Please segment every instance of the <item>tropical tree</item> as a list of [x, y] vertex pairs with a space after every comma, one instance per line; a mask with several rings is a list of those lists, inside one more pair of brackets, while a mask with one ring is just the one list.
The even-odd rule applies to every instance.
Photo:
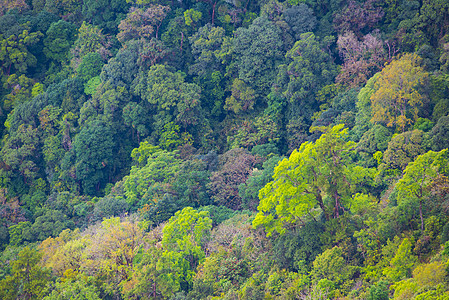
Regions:
[[361, 180], [365, 180], [372, 176], [368, 170], [350, 163], [347, 156], [354, 148], [355, 142], [345, 142], [344, 138], [347, 134], [347, 129], [343, 129], [343, 124], [325, 129], [323, 134], [315, 143], [309, 142], [303, 143], [299, 149], [293, 151], [289, 158], [283, 159], [274, 169], [273, 181], [269, 182], [259, 193], [260, 203], [258, 207], [258, 213], [253, 223], [255, 227], [263, 225], [270, 236], [275, 231], [285, 234], [287, 227], [304, 225], [307, 218], [314, 218], [321, 212], [328, 221], [332, 217], [337, 218], [349, 207], [352, 200], [352, 196]]
[[383, 69], [377, 78], [374, 84], [374, 92], [371, 96], [372, 116], [371, 122], [386, 124], [389, 127], [395, 127], [403, 132], [408, 128], [406, 127], [418, 119], [418, 114], [421, 107], [428, 101], [419, 89], [420, 85], [423, 84], [428, 77], [428, 73], [420, 66], [421, 58], [414, 54], [405, 54], [399, 59], [392, 62]]
[[448, 160], [448, 148], [438, 152], [431, 151], [419, 156], [405, 168], [403, 178], [397, 183], [396, 188], [398, 191], [398, 205], [405, 207], [415, 207], [418, 205], [421, 226], [421, 230], [423, 233], [424, 229], [423, 204], [429, 196], [439, 176], [443, 175], [444, 168], [447, 168]]

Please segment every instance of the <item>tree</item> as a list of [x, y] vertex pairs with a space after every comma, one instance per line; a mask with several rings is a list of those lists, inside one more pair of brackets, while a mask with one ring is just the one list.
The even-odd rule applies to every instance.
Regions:
[[417, 156], [425, 153], [426, 149], [424, 141], [424, 133], [420, 130], [413, 130], [397, 135], [391, 139], [386, 150], [383, 155], [383, 162], [380, 169], [391, 169], [395, 173], [401, 173], [411, 161], [413, 161]]
[[250, 154], [247, 150], [240, 148], [235, 148], [227, 152], [220, 157], [220, 169], [212, 174], [210, 178], [210, 182], [207, 186], [212, 199], [219, 205], [222, 205], [235, 210], [239, 209], [241, 206], [241, 199], [239, 195], [238, 188], [240, 184], [245, 183], [253, 168], [258, 162], [258, 158]]
[[184, 161], [181, 165], [179, 171], [176, 175], [173, 182], [172, 187], [176, 194], [180, 207], [190, 206], [195, 208], [200, 206], [209, 205], [211, 201], [206, 187], [209, 182], [210, 172], [206, 168], [206, 164], [204, 161], [195, 159]]
[[77, 71], [77, 75], [82, 79], [84, 83], [86, 83], [92, 78], [96, 76], [100, 75], [100, 73], [104, 63], [100, 54], [96, 52], [92, 53], [89, 53], [85, 55], [76, 70]]
[[30, 184], [37, 178], [40, 171], [39, 164], [40, 157], [39, 152], [39, 136], [37, 130], [30, 125], [23, 124], [19, 126], [16, 132], [6, 138], [0, 153], [3, 161], [11, 168], [17, 171], [24, 180], [25, 183]]
[[117, 36], [117, 37], [122, 44], [132, 39], [144, 38], [149, 40], [153, 36], [158, 37], [159, 29], [166, 15], [170, 11], [170, 7], [166, 6], [158, 5], [152, 5], [145, 9], [135, 7], [131, 7], [129, 12], [126, 18], [120, 22], [118, 27], [120, 31]]
[[423, 106], [427, 101], [426, 97], [419, 91], [419, 86], [427, 80], [428, 74], [419, 66], [421, 59], [415, 54], [405, 54], [399, 59], [392, 62], [383, 69], [374, 83], [374, 92], [371, 96], [372, 116], [371, 122], [385, 124], [389, 127], [396, 127], [404, 132], [408, 126], [418, 119], [419, 108]]
[[431, 140], [430, 142], [432, 150], [436, 151], [440, 151], [443, 149], [448, 147], [449, 141], [449, 116], [444, 116], [440, 118], [439, 117], [437, 124], [433, 127], [431, 133], [430, 131]]
[[23, 299], [42, 299], [45, 294], [47, 293], [46, 286], [50, 280], [50, 271], [43, 268], [38, 264], [42, 256], [39, 252], [26, 246], [22, 251], [19, 252], [17, 259], [12, 264], [12, 274], [5, 277], [7, 278], [0, 281], [0, 294], [1, 298], [6, 300]]
[[112, 168], [112, 164], [114, 143], [113, 135], [109, 126], [102, 121], [96, 120], [87, 124], [75, 138], [73, 144], [73, 148], [76, 158], [76, 178], [81, 181], [81, 185], [85, 194], [95, 194], [99, 193], [100, 187], [105, 185], [107, 180], [109, 180], [108, 173]]
[[68, 57], [69, 51], [71, 47], [75, 41], [77, 37], [77, 33], [76, 26], [70, 23], [63, 20], [59, 20], [59, 21], [52, 24], [46, 33], [46, 37], [44, 40], [44, 46], [45, 44], [44, 52], [47, 57], [55, 60], [60, 63], [67, 62], [69, 61]]
[[104, 29], [106, 33], [115, 34], [118, 32], [117, 28], [121, 20], [124, 19], [129, 8], [129, 1], [105, 0], [96, 1], [94, 0], [85, 0], [83, 2], [82, 11], [83, 19], [87, 20], [95, 26], [98, 26]]
[[[146, 204], [150, 206], [156, 206], [159, 201], [163, 201], [164, 195], [168, 194], [169, 197], [171, 193], [170, 184], [173, 180], [180, 167], [180, 161], [176, 159], [173, 153], [162, 151], [157, 151], [149, 156], [146, 163], [143, 167], [135, 166], [131, 167], [130, 175], [124, 178], [124, 190], [127, 201], [131, 207], [136, 206], [141, 207]], [[160, 212], [169, 214], [173, 212]]]
[[316, 279], [326, 279], [337, 282], [344, 279], [345, 274], [344, 273], [346, 267], [347, 269], [347, 265], [343, 257], [343, 250], [339, 247], [334, 247], [325, 251], [316, 257], [316, 258], [313, 262], [313, 274]]
[[17, 76], [16, 74], [11, 74], [4, 85], [5, 88], [12, 90], [9, 94], [4, 97], [3, 101], [3, 107], [6, 111], [10, 110], [19, 104], [31, 100], [33, 87], [35, 86], [35, 82], [33, 79], [29, 78], [24, 75]]
[[139, 58], [139, 43], [136, 41], [131, 41], [127, 43], [127, 47], [122, 47], [114, 57], [108, 61], [108, 62], [103, 68], [102, 72], [100, 76], [102, 82], [111, 82], [115, 86], [122, 86], [129, 87], [137, 75], [139, 70], [139, 66], [138, 62]]
[[400, 281], [400, 280], [405, 278], [410, 277], [412, 268], [413, 268], [417, 261], [416, 257], [412, 252], [412, 245], [410, 239], [406, 238], [401, 242], [393, 258], [391, 259], [389, 267], [385, 268], [383, 273], [387, 276], [387, 278], [394, 282]]
[[[135, 256], [139, 253], [140, 248], [145, 241], [145, 228], [138, 222], [129, 218], [122, 221], [117, 217], [103, 220], [100, 230], [93, 237], [92, 244], [86, 249], [87, 253], [91, 253], [90, 263], [92, 263], [89, 274], [98, 276], [102, 273], [110, 280], [112, 284], [116, 284], [123, 280], [127, 279], [132, 274]], [[96, 274], [97, 266], [100, 267], [100, 274]], [[117, 288], [117, 286], [111, 286], [111, 288]]]
[[77, 38], [70, 50], [71, 56], [71, 66], [75, 69], [77, 69], [82, 60], [84, 56], [90, 53], [99, 53], [104, 61], [112, 55], [109, 51], [110, 43], [108, 37], [97, 27], [83, 22], [78, 30]]
[[27, 30], [23, 30], [22, 32], [16, 35], [12, 35], [8, 37], [4, 37], [0, 33], [0, 60], [2, 67], [3, 74], [9, 75], [13, 73], [19, 74], [26, 73], [27, 69], [36, 65], [37, 61], [36, 57], [27, 48], [36, 44], [43, 35], [41, 32], [30, 32]]
[[330, 55], [323, 48], [313, 33], [304, 33], [291, 49], [287, 52], [286, 57], [289, 63], [288, 65], [284, 65], [279, 68], [279, 73], [278, 77], [281, 81], [285, 76], [287, 81], [284, 94], [289, 101], [296, 104], [313, 108], [315, 100], [315, 94], [324, 86], [333, 82], [337, 69]]
[[289, 26], [292, 34], [295, 40], [299, 40], [302, 33], [311, 32], [316, 28], [317, 20], [312, 9], [308, 5], [304, 3], [300, 3], [288, 8], [284, 11], [282, 16], [285, 21]]
[[240, 184], [238, 188], [239, 190], [239, 195], [242, 199], [242, 208], [254, 211], [256, 211], [259, 203], [258, 195], [260, 190], [267, 184], [271, 181], [275, 166], [281, 161], [281, 157], [274, 155], [263, 163], [263, 170], [255, 169], [248, 178], [245, 183]]
[[171, 72], [169, 68], [163, 65], [153, 65], [147, 74], [141, 73], [133, 85], [133, 93], [140, 96], [151, 104], [155, 106], [158, 113], [155, 119], [154, 126], [156, 130], [162, 131], [170, 122], [173, 118], [186, 129], [198, 124], [201, 119], [201, 105], [200, 100], [201, 90], [199, 86], [193, 83], [185, 83], [185, 76], [180, 72]]
[[62, 280], [58, 279], [51, 293], [46, 297], [42, 299], [47, 300], [64, 300], [68, 298], [70, 299], [85, 300], [100, 300], [100, 293], [98, 289], [94, 283], [94, 278], [81, 275], [74, 278], [66, 279]]
[[384, 14], [382, 7], [376, 5], [376, 0], [369, 0], [362, 3], [353, 0], [349, 0], [347, 6], [335, 15], [334, 26], [340, 34], [346, 31], [351, 31], [359, 35], [364, 31], [370, 31], [370, 29], [380, 21]]
[[[377, 124], [364, 133], [357, 145], [357, 151], [361, 157], [360, 157], [364, 164], [371, 167], [377, 165], [376, 159], [372, 156], [379, 151], [383, 152], [383, 151], [387, 150], [388, 144], [392, 136], [392, 132], [385, 127], [379, 124]], [[393, 150], [394, 153], [396, 150]]]
[[441, 169], [447, 167], [448, 159], [448, 150], [444, 149], [443, 151], [437, 152], [430, 151], [417, 157], [414, 161], [409, 163], [405, 169], [403, 176], [396, 185], [396, 189], [398, 190], [398, 205], [405, 207], [415, 207], [417, 203], [419, 207], [419, 214], [421, 221], [421, 231], [424, 232], [423, 204], [430, 195], [432, 187], [439, 176], [442, 175]]
[[268, 143], [274, 143], [279, 141], [280, 130], [279, 126], [274, 119], [276, 118], [265, 114], [255, 117], [249, 116], [240, 123], [236, 124], [232, 129], [236, 134], [228, 133], [228, 143], [232, 148], [236, 148], [240, 147], [249, 148], [259, 145], [262, 145]]
[[362, 85], [377, 72], [382, 69], [383, 65], [388, 58], [384, 47], [384, 43], [377, 35], [369, 34], [363, 36], [362, 40], [358, 40], [353, 32], [346, 32], [346, 33], [338, 37], [337, 43], [340, 54], [344, 60], [344, 64], [342, 69], [336, 79], [338, 83], [346, 84], [352, 87], [356, 87]]
[[337, 68], [328, 51], [324, 49], [326, 43], [320, 43], [314, 34], [310, 32], [302, 34], [300, 39], [294, 45], [285, 55], [287, 63], [280, 66], [277, 79], [273, 89], [281, 94], [281, 103], [287, 106], [286, 118], [288, 121], [287, 127], [288, 141], [290, 145], [290, 149], [297, 147], [305, 140], [307, 129], [311, 122], [312, 117], [315, 112], [319, 110], [319, 106], [316, 95], [323, 87], [332, 83], [338, 72]]
[[250, 83], [258, 94], [263, 95], [268, 94], [272, 81], [275, 76], [277, 66], [283, 61], [282, 52], [284, 46], [280, 38], [280, 30], [265, 17], [259, 17], [247, 28], [240, 27], [236, 30], [234, 39], [232, 40], [233, 50], [235, 54], [235, 64], [238, 71], [238, 76], [240, 80]]
[[227, 98], [224, 108], [232, 111], [236, 114], [241, 112], [245, 112], [253, 109], [255, 102], [256, 95], [254, 90], [250, 87], [243, 81], [237, 78], [233, 82], [231, 90], [232, 93], [230, 97]]
[[180, 254], [182, 259], [188, 261], [189, 265], [189, 269], [184, 271], [183, 280], [190, 284], [192, 283], [194, 270], [205, 258], [205, 253], [202, 247], [203, 247], [210, 233], [212, 226], [212, 221], [208, 216], [208, 212], [205, 211], [199, 212], [190, 207], [186, 207], [182, 211], [178, 211], [169, 221], [167, 225], [163, 229], [162, 245], [166, 251], [166, 255], [176, 258], [176, 254]]
[[189, 66], [189, 73], [204, 77], [207, 73], [213, 73], [213, 72], [221, 69], [221, 61], [215, 54], [221, 49], [225, 36], [225, 30], [221, 27], [214, 27], [210, 24], [207, 24], [199, 29], [196, 33], [189, 38], [192, 49], [192, 53], [195, 59], [195, 62]]
[[173, 54], [163, 41], [156, 38], [151, 38], [149, 41], [145, 39], [141, 39], [137, 42], [139, 45], [139, 51], [140, 55], [137, 62], [140, 67], [145, 70], [157, 64], [161, 64], [166, 61]]
[[417, 16], [417, 27], [426, 30], [429, 41], [434, 44], [443, 37], [445, 33], [448, 33], [449, 23], [449, 5], [446, 1], [436, 0], [430, 0], [424, 2], [420, 8], [419, 16]]
[[150, 122], [149, 113], [147, 108], [135, 102], [130, 102], [123, 108], [123, 112], [122, 116], [125, 124], [132, 127], [133, 129], [137, 131], [138, 139], [140, 142], [140, 136], [147, 136], [150, 132]]
[[30, 229], [32, 235], [34, 240], [38, 241], [43, 240], [51, 236], [55, 237], [59, 235], [63, 230], [68, 229], [74, 229], [75, 225], [74, 222], [61, 212], [61, 211], [49, 209], [44, 209], [42, 215], [37, 217]]
[[349, 206], [352, 200], [352, 194], [359, 188], [358, 184], [372, 176], [368, 170], [354, 165], [347, 160], [347, 156], [353, 149], [355, 145], [353, 142], [345, 142], [344, 137], [348, 134], [341, 124], [325, 129], [322, 135], [315, 143], [309, 142], [303, 143], [299, 149], [293, 151], [289, 158], [283, 159], [275, 168], [273, 178], [259, 193], [260, 203], [258, 207], [258, 213], [253, 223], [253, 227], [264, 226], [269, 236], [275, 231], [285, 233], [287, 227], [304, 225], [307, 218], [314, 218], [320, 211], [328, 221], [331, 216], [338, 218]]

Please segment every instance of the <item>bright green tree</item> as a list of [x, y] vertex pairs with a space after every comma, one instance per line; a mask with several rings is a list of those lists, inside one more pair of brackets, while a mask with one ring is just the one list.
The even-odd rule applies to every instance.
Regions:
[[409, 238], [405, 238], [399, 246], [394, 257], [390, 260], [390, 266], [386, 268], [383, 272], [391, 281], [396, 282], [406, 278], [411, 277], [411, 271], [415, 265], [417, 261], [417, 257], [412, 253], [412, 246], [411, 242]]
[[328, 221], [332, 214], [335, 219], [348, 208], [352, 200], [352, 195], [359, 184], [372, 176], [368, 170], [354, 165], [347, 160], [347, 156], [355, 146], [353, 142], [344, 141], [348, 129], [343, 129], [343, 124], [326, 129], [322, 136], [315, 143], [309, 142], [303, 143], [299, 150], [294, 150], [290, 157], [281, 161], [274, 170], [273, 181], [269, 182], [259, 193], [260, 203], [258, 209], [259, 211], [253, 223], [255, 227], [263, 225], [270, 236], [275, 231], [283, 234], [288, 226], [304, 225], [307, 218], [316, 216], [320, 210]]
[[188, 283], [191, 284], [193, 280], [194, 271], [200, 262], [201, 263], [205, 258], [205, 252], [203, 247], [210, 233], [212, 226], [212, 222], [207, 211], [199, 212], [190, 207], [186, 207], [182, 211], [178, 211], [169, 221], [163, 230], [162, 246], [166, 249], [164, 255], [169, 257], [174, 261], [181, 263], [187, 260], [189, 268], [185, 270], [182, 279]]
[[430, 195], [433, 187], [438, 176], [442, 175], [442, 169], [447, 168], [448, 160], [448, 148], [438, 152], [431, 151], [419, 156], [405, 168], [403, 178], [397, 183], [396, 188], [398, 191], [398, 205], [406, 207], [416, 207], [418, 204], [421, 224], [421, 231], [425, 231], [424, 230], [423, 204]]

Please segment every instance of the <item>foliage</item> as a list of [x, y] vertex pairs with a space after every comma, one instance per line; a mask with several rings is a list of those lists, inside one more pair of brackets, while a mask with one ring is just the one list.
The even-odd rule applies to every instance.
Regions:
[[418, 202], [419, 208], [419, 214], [421, 221], [421, 231], [424, 231], [423, 204], [423, 199], [427, 198], [425, 193], [429, 193], [434, 186], [437, 178], [441, 173], [442, 168], [445, 168], [448, 162], [447, 153], [447, 149], [437, 152], [430, 151], [417, 157], [414, 161], [409, 163], [405, 169], [402, 179], [397, 183], [396, 187], [398, 191], [398, 205], [406, 207], [414, 207], [416, 202]]
[[[298, 226], [304, 224], [307, 218], [315, 217], [319, 214], [318, 207], [327, 220], [332, 214], [336, 219], [351, 202], [351, 189], [354, 189], [358, 179], [351, 175], [360, 176], [369, 176], [363, 168], [343, 164], [345, 157], [352, 149], [354, 144], [343, 139], [347, 132], [341, 124], [337, 126], [325, 129], [324, 134], [314, 143], [304, 143], [299, 150], [293, 151], [289, 158], [281, 161], [274, 170], [273, 181], [267, 184], [259, 193], [260, 203], [258, 208], [259, 212], [254, 222], [255, 227], [263, 225], [271, 235], [274, 231], [284, 234], [288, 225]], [[329, 204], [325, 203], [326, 196], [332, 199]]]
[[372, 115], [372, 122], [380, 122], [390, 127], [395, 127], [403, 132], [414, 122], [417, 120], [420, 108], [426, 103], [426, 99], [419, 90], [419, 86], [427, 79], [428, 75], [420, 65], [421, 58], [415, 54], [406, 54], [399, 59], [394, 61], [383, 69], [376, 81], [374, 85], [375, 92], [371, 95]]
[[11, 275], [6, 276], [3, 280], [0, 281], [0, 294], [3, 299], [15, 299], [19, 298], [30, 299], [41, 299], [46, 293], [46, 286], [50, 279], [50, 272], [39, 265], [41, 254], [37, 251], [29, 247], [26, 247], [18, 253], [17, 259], [12, 264]]
[[377, 299], [448, 299], [447, 270], [449, 223], [449, 169], [447, 160], [449, 97], [449, 6], [445, 0], [335, 0], [179, 1], [157, 0], [0, 0], [0, 299]]

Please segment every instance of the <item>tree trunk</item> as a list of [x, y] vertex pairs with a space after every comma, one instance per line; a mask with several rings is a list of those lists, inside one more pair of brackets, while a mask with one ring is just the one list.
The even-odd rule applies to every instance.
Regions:
[[422, 209], [422, 202], [420, 199], [419, 204], [419, 211], [421, 222], [421, 230], [423, 234], [424, 231], [424, 223]]

